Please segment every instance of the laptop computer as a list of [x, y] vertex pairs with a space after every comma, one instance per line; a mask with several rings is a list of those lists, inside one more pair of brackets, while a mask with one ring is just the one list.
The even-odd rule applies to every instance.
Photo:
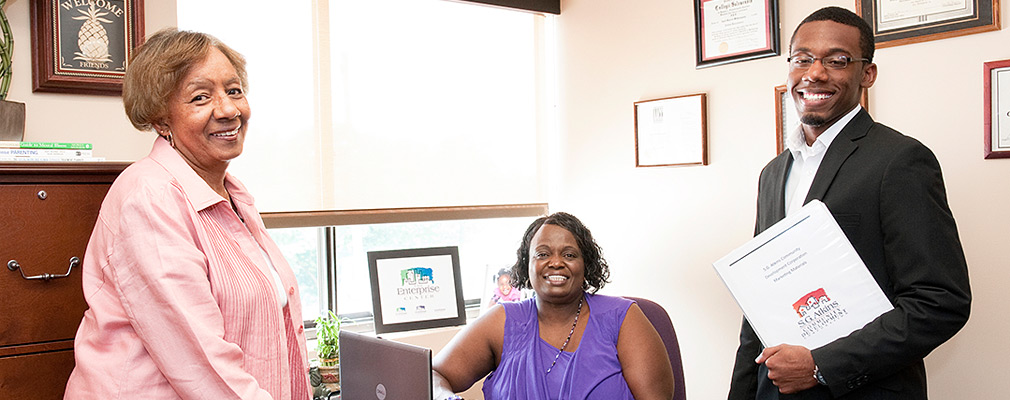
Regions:
[[379, 338], [372, 336], [341, 330], [339, 334], [340, 374], [341, 398], [351, 400], [432, 400], [431, 359], [431, 350], [426, 348]]

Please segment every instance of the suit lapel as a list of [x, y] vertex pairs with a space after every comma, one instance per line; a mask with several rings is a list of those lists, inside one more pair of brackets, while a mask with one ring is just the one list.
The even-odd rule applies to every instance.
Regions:
[[759, 184], [758, 199], [758, 210], [755, 228], [755, 235], [763, 231], [785, 217], [785, 204], [784, 199], [785, 181], [792, 163], [792, 157], [790, 151], [785, 151], [774, 158], [762, 171]]
[[776, 162], [771, 165], [770, 176], [773, 178], [771, 190], [772, 197], [769, 200], [770, 209], [769, 207], [771, 221], [777, 222], [785, 217], [785, 185], [787, 176], [793, 159], [790, 151], [784, 151], [785, 157], [780, 157]]
[[814, 199], [822, 200], [844, 162], [858, 149], [857, 140], [865, 136], [874, 123], [866, 110], [862, 109], [857, 114], [843, 129], [833, 141], [827, 150], [811, 184], [810, 188], [805, 199], [804, 204]]

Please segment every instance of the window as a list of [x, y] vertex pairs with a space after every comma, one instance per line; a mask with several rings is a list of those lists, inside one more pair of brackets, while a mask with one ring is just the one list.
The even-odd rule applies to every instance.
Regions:
[[341, 209], [449, 206], [458, 205], [530, 203], [544, 200], [540, 192], [537, 132], [537, 22], [543, 18], [533, 14], [441, 0], [330, 1], [330, 52], [333, 141], [331, 151], [336, 183], [323, 196]]
[[[335, 303], [340, 314], [371, 312], [366, 251], [459, 245], [465, 298], [480, 299], [487, 268], [510, 266], [521, 235], [533, 216], [546, 212], [546, 133], [553, 125], [552, 35], [553, 17], [531, 13], [446, 0], [322, 0], [279, 3], [265, 0], [177, 0], [178, 27], [211, 33], [246, 57], [250, 84], [248, 96], [253, 113], [243, 154], [228, 169], [251, 190], [262, 213], [318, 212], [323, 214], [382, 209], [390, 214], [377, 223], [313, 221], [270, 229], [296, 273], [302, 292], [305, 319], [312, 319]], [[505, 204], [533, 205], [525, 212], [503, 218], [496, 210], [471, 212], [465, 217], [399, 219], [397, 209], [478, 208]]]
[[179, 27], [211, 33], [247, 57], [250, 85], [248, 96], [253, 113], [243, 153], [228, 170], [244, 182], [256, 197], [260, 211], [332, 210], [540, 203], [546, 202], [545, 133], [553, 124], [553, 91], [548, 60], [552, 16], [445, 0], [329, 0], [285, 2], [238, 0], [178, 0]]
[[323, 227], [283, 228], [270, 229], [270, 233], [295, 271], [302, 297], [304, 318], [312, 321], [327, 305], [327, 299], [333, 295], [327, 284], [329, 271], [336, 271], [336, 291], [339, 314], [352, 317], [371, 316], [372, 306], [367, 257], [367, 252], [372, 251], [451, 246], [459, 247], [464, 296], [468, 303], [475, 303], [485, 297], [485, 293], [493, 288], [490, 276], [501, 268], [509, 268], [515, 261], [515, 252], [526, 229], [534, 217], [499, 218], [367, 224]]

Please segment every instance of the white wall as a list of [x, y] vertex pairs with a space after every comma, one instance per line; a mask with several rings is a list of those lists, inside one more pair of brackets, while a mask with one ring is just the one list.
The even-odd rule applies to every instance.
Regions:
[[[124, 160], [131, 161], [141, 158], [147, 154], [155, 137], [153, 133], [147, 132], [142, 133], [133, 128], [124, 113], [120, 96], [79, 95], [58, 93], [32, 93], [32, 64], [30, 10], [30, 0], [12, 0], [7, 2], [5, 11], [11, 26], [14, 40], [13, 80], [6, 100], [26, 103], [25, 141], [89, 142], [94, 144], [94, 156], [113, 160]], [[145, 2], [145, 24], [147, 32], [151, 33], [166, 26], [174, 26], [176, 20], [175, 1], [152, 0]]]
[[[775, 154], [773, 88], [786, 80], [786, 45], [794, 28], [809, 13], [828, 4], [853, 9], [854, 1], [780, 0], [783, 56], [695, 70], [693, 2], [662, 0], [564, 0], [559, 25], [560, 127], [559, 175], [552, 177], [551, 210], [574, 212], [593, 230], [612, 267], [612, 284], [603, 291], [612, 294], [632, 294], [657, 300], [668, 309], [677, 328], [683, 351], [689, 399], [725, 399], [742, 315], [713, 270], [710, 263], [752, 236], [758, 173]], [[974, 295], [973, 315], [964, 330], [926, 359], [932, 398], [998, 398], [1009, 391], [1010, 349], [1002, 338], [1010, 328], [1004, 313], [1003, 288], [1010, 279], [1005, 249], [1010, 216], [1001, 206], [1010, 203], [1010, 160], [983, 160], [982, 62], [1010, 58], [1010, 32], [1000, 31], [876, 50], [879, 78], [870, 92], [870, 112], [876, 119], [924, 142], [935, 152], [944, 170], [950, 204], [956, 218], [969, 265]], [[633, 102], [699, 92], [708, 93], [710, 166], [700, 167], [634, 168]]]

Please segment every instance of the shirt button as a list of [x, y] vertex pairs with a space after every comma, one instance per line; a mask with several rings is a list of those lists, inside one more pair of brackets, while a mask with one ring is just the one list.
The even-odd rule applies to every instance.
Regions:
[[289, 287], [288, 292], [289, 295], [294, 295], [295, 289], [293, 286], [291, 287]]
[[298, 328], [298, 334], [303, 333], [304, 329], [304, 328], [305, 327], [300, 325]]

